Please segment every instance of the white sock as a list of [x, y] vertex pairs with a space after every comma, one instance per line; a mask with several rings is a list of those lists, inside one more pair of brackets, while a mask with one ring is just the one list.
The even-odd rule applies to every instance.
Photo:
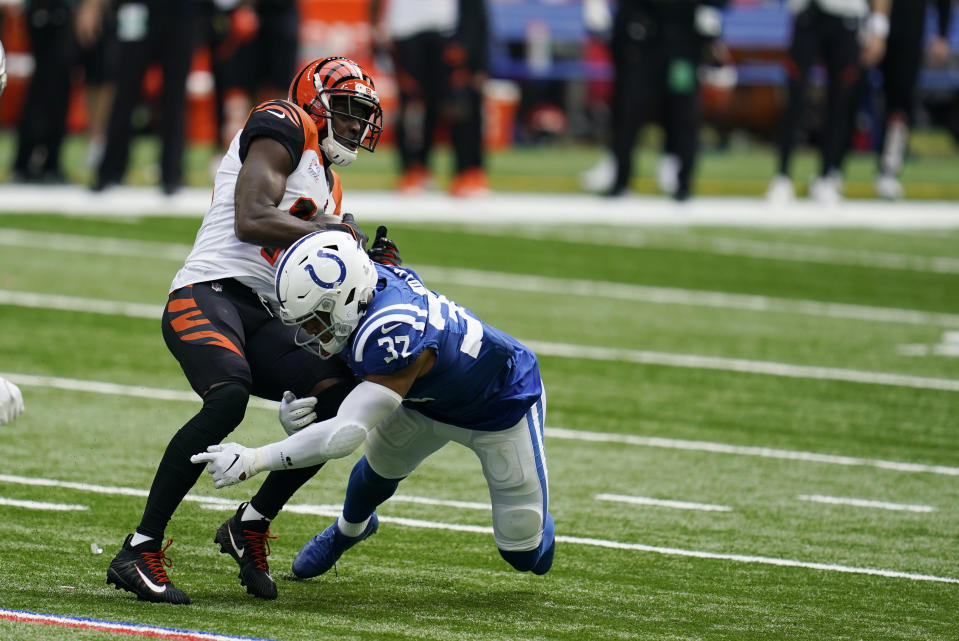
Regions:
[[133, 548], [142, 543], [153, 540], [153, 537], [145, 535], [137, 531], [135, 531], [131, 539], [130, 543]]
[[258, 520], [263, 520], [270, 521], [270, 520], [254, 508], [251, 503], [248, 503], [241, 517], [241, 521]]
[[362, 534], [369, 522], [371, 517], [360, 523], [351, 523], [345, 520], [341, 514], [337, 521], [337, 526], [341, 533], [350, 537], [356, 537]]

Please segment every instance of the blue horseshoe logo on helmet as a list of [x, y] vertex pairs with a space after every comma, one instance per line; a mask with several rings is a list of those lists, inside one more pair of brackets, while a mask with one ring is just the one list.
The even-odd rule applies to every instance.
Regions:
[[337, 278], [331, 282], [326, 282], [319, 278], [311, 264], [307, 264], [304, 268], [314, 282], [319, 286], [325, 289], [331, 289], [344, 281], [346, 276], [346, 268], [341, 258], [320, 248], [315, 255], [319, 258], [326, 258], [334, 261], [339, 266], [340, 272]]

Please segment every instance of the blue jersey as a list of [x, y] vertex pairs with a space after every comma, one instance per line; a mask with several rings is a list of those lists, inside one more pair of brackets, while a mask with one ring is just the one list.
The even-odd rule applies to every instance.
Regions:
[[512, 337], [482, 322], [473, 313], [425, 287], [418, 275], [410, 269], [375, 264], [379, 277], [376, 294], [342, 354], [355, 373], [363, 379], [372, 374], [391, 374], [412, 364], [426, 348], [436, 351], [436, 360], [431, 370], [414, 382], [404, 401], [405, 406], [438, 421], [464, 428], [489, 431], [503, 430], [515, 425], [542, 394], [542, 386], [535, 354]]

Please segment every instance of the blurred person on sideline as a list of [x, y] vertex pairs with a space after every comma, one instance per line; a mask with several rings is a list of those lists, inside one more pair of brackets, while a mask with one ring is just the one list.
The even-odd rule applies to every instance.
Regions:
[[389, 50], [398, 85], [399, 109], [394, 122], [401, 172], [398, 189], [403, 194], [421, 193], [430, 183], [429, 163], [438, 123], [442, 118], [449, 126], [455, 166], [449, 192], [455, 196], [467, 197], [485, 195], [489, 189], [484, 166], [482, 96], [488, 68], [488, 18], [485, 0], [372, 0], [371, 18], [375, 33], [374, 46]]
[[[17, 385], [5, 378], [0, 377], [0, 426], [10, 423], [25, 411], [25, 406], [22, 394]], [[3, 72], [2, 47], [0, 47], [0, 95], [2, 95], [4, 77], [2, 78]]]
[[253, 104], [275, 95], [281, 95], [285, 91], [284, 80], [293, 76], [297, 69], [299, 48], [299, 8], [297, 0], [218, 0], [214, 3], [223, 13], [228, 24], [226, 37], [217, 43], [212, 51], [214, 67], [217, 71], [217, 90], [221, 95], [221, 116], [219, 137], [224, 146], [229, 144], [235, 134], [242, 126]]
[[284, 322], [298, 328], [298, 344], [323, 359], [340, 353], [361, 381], [343, 401], [334, 417], [308, 425], [284, 440], [253, 449], [234, 443], [213, 446], [192, 456], [194, 463], [205, 463], [217, 489], [237, 483], [265, 470], [293, 470], [349, 455], [365, 441], [365, 455], [352, 467], [341, 517], [301, 547], [291, 566], [295, 577], [310, 578], [330, 570], [344, 551], [378, 531], [376, 510], [425, 459], [452, 441], [469, 448], [479, 459], [490, 494], [494, 540], [501, 556], [517, 571], [546, 574], [552, 566], [555, 548], [555, 522], [548, 510], [548, 474], [544, 439], [545, 391], [534, 352], [437, 292], [431, 291], [412, 269], [373, 263], [350, 235], [336, 231], [314, 233], [292, 245], [277, 271], [276, 294]]
[[795, 191], [789, 173], [798, 130], [802, 123], [810, 70], [817, 59], [822, 59], [827, 75], [826, 102], [820, 144], [820, 173], [810, 184], [809, 193], [812, 198], [824, 204], [836, 204], [841, 198], [843, 161], [847, 149], [855, 97], [862, 69], [875, 66], [883, 56], [889, 29], [889, 0], [788, 0], [788, 7], [794, 15], [793, 34], [788, 63], [788, 99], [781, 126], [777, 172], [770, 184], [766, 196], [772, 202], [780, 204], [789, 202], [795, 198]]
[[[879, 66], [883, 75], [883, 89], [882, 128], [877, 158], [878, 170], [875, 187], [878, 196], [888, 199], [899, 199], [905, 194], [899, 178], [906, 157], [910, 127], [914, 117], [917, 84], [924, 53], [923, 46], [928, 2], [924, 0], [893, 0], [890, 16], [890, 27], [885, 54]], [[952, 10], [952, 0], [936, 0], [937, 14], [937, 29], [928, 42], [928, 59], [930, 64], [942, 67], [948, 60], [950, 51], [948, 39]]]
[[[671, 122], [660, 115], [660, 124], [663, 129], [663, 147], [656, 173], [657, 186], [662, 193], [673, 195], [678, 185], [679, 159], [675, 152], [674, 136], [667, 127]], [[616, 162], [613, 154], [608, 148], [592, 167], [581, 173], [579, 178], [581, 188], [586, 191], [601, 193], [609, 190], [615, 178], [616, 172]], [[607, 49], [612, 22], [612, 16], [609, 0], [584, 0], [583, 7], [584, 20], [589, 32], [605, 41]], [[611, 99], [608, 105], [610, 111], [613, 107]]]
[[[382, 112], [372, 79], [360, 65], [345, 57], [313, 60], [294, 76], [286, 100], [271, 100], [254, 107], [242, 129], [234, 137], [216, 175], [213, 198], [185, 263], [173, 279], [161, 324], [165, 344], [179, 362], [193, 390], [202, 398], [202, 408], [173, 435], [158, 465], [139, 525], [126, 539], [107, 570], [107, 582], [149, 601], [181, 604], [191, 602], [187, 594], [172, 584], [165, 570], [171, 563], [162, 542], [170, 518], [203, 471], [189, 461], [191, 455], [223, 440], [242, 422], [250, 395], [280, 401], [280, 422], [289, 433], [317, 419], [331, 418], [356, 382], [347, 365], [340, 359], [318, 360], [297, 347], [294, 330], [280, 322], [274, 284], [276, 266], [286, 248], [303, 236], [320, 229], [339, 229], [366, 240], [349, 214], [341, 214], [342, 188], [334, 168], [353, 163], [361, 147], [372, 153], [381, 133]], [[276, 599], [278, 589], [268, 567], [270, 524], [289, 498], [322, 467], [316, 466], [270, 474], [255, 495], [216, 531], [214, 542], [239, 565], [241, 583], [254, 597]], [[369, 251], [376, 259], [399, 264], [396, 246], [379, 236]]]
[[3, 47], [2, 42], [0, 42], [0, 97], [1, 97], [6, 87], [7, 81], [6, 62], [6, 58], [5, 51]]
[[158, 62], [162, 72], [162, 90], [159, 100], [159, 134], [162, 146], [160, 164], [162, 191], [169, 196], [176, 193], [183, 184], [183, 159], [185, 147], [186, 82], [203, 15], [196, 0], [120, 0], [115, 13], [117, 39], [114, 99], [108, 120], [105, 145], [92, 187], [95, 192], [123, 183], [127, 168], [133, 133], [132, 113], [141, 100], [143, 79], [149, 65]]
[[92, 170], [98, 166], [105, 146], [107, 123], [114, 98], [116, 41], [115, 24], [109, 8], [109, 0], [84, 0], [77, 11], [76, 20], [76, 35], [81, 48], [81, 57], [84, 67], [85, 99], [89, 122], [87, 150], [84, 161], [85, 166]]
[[79, 67], [83, 68], [89, 118], [89, 140], [88, 153], [95, 154], [102, 145], [105, 117], [112, 96], [110, 86], [112, 56], [107, 18], [108, 0], [31, 0], [26, 7], [26, 19], [35, 66], [17, 126], [17, 149], [13, 167], [14, 181], [30, 183], [64, 183], [66, 179], [60, 165], [62, 144], [66, 135], [68, 111], [74, 71]]
[[[698, 143], [700, 122], [698, 73], [705, 56], [719, 61], [727, 55], [719, 39], [722, 27], [721, 10], [728, 0], [623, 0], [618, 3], [613, 20], [611, 44], [614, 72], [610, 141], [613, 171], [609, 172], [608, 159], [606, 170], [612, 177], [603, 190], [608, 196], [619, 196], [627, 193], [633, 172], [633, 153], [640, 130], [660, 110], [667, 142], [665, 164], [659, 169], [659, 180], [677, 201], [690, 198]], [[584, 176], [584, 186], [600, 186], [601, 161], [593, 176]]]

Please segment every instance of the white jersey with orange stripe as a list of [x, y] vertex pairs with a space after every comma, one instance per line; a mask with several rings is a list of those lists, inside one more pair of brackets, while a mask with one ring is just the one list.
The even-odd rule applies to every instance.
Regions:
[[244, 127], [234, 137], [217, 171], [212, 201], [199, 230], [192, 250], [171, 284], [170, 292], [193, 283], [229, 278], [233, 278], [248, 286], [269, 303], [275, 304], [275, 267], [283, 249], [259, 247], [239, 240], [235, 232], [235, 191], [237, 178], [250, 144], [256, 137], [267, 136], [279, 141], [290, 154], [294, 168], [287, 178], [285, 193], [277, 208], [300, 218], [309, 219], [321, 214], [340, 216], [341, 210], [342, 190], [336, 173], [326, 170], [318, 147], [316, 126], [302, 109], [284, 100], [273, 100], [262, 104], [253, 109]]

